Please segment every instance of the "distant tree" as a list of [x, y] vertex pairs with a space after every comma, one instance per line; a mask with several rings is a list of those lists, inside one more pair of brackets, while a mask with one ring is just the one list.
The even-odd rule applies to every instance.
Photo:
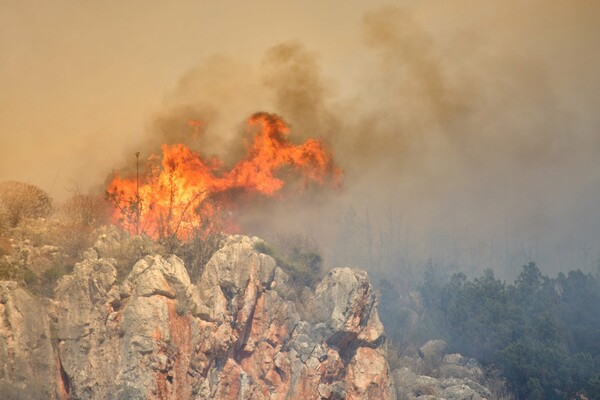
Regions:
[[581, 271], [571, 271], [565, 276], [562, 272], [557, 279], [558, 288], [562, 292], [559, 316], [565, 326], [569, 327], [567, 339], [569, 347], [573, 352], [588, 352], [593, 355], [596, 363], [600, 370], [600, 280], [591, 274], [585, 274]]
[[523, 334], [531, 338], [548, 341], [551, 340], [559, 340], [559, 336], [562, 334], [557, 315], [557, 310], [561, 301], [556, 285], [555, 281], [543, 275], [535, 263], [531, 262], [522, 267], [522, 270], [514, 284], [509, 287], [512, 300], [517, 308], [521, 311], [524, 318], [523, 325], [525, 330]]
[[531, 293], [536, 292], [541, 289], [543, 278], [541, 272], [537, 266], [533, 261], [528, 264], [524, 265], [522, 271], [515, 282], [515, 284], [520, 294], [526, 295]]
[[424, 285], [421, 289], [426, 316], [435, 321], [442, 338], [448, 343], [450, 350], [476, 358], [486, 366], [499, 367], [518, 399], [544, 399], [548, 400], [585, 399], [600, 399], [600, 282], [597, 276], [579, 271], [571, 271], [567, 274], [560, 273], [555, 279], [544, 276], [534, 262], [523, 266], [522, 272], [512, 285], [496, 280], [491, 270], [485, 271], [482, 277], [469, 281], [464, 274], [456, 274], [440, 288], [440, 284], [429, 272], [425, 273]]
[[512, 383], [520, 399], [545, 400], [565, 400], [575, 398], [576, 393], [580, 392], [585, 387], [593, 372], [593, 362], [590, 355], [581, 353], [571, 355], [556, 343], [550, 342], [542, 342], [527, 338], [514, 341], [502, 351], [504, 370], [506, 375]]
[[0, 218], [10, 227], [15, 227], [21, 222], [23, 218], [43, 218], [49, 216], [52, 211], [52, 199], [45, 191], [31, 184], [15, 181], [5, 181], [0, 184]]
[[418, 288], [421, 294], [424, 305], [429, 308], [437, 309], [441, 308], [442, 295], [441, 297], [443, 288], [447, 280], [447, 277], [442, 269], [435, 266], [430, 259], [425, 268], [423, 275], [423, 283]]
[[486, 270], [483, 277], [476, 279], [472, 282], [466, 281], [464, 275], [456, 275], [444, 291], [443, 314], [447, 319], [445, 324], [449, 337], [449, 345], [456, 351], [478, 359], [484, 363], [494, 363], [497, 359], [497, 352], [509, 344], [522, 328], [522, 313], [513, 304], [506, 284], [495, 278], [492, 270]]

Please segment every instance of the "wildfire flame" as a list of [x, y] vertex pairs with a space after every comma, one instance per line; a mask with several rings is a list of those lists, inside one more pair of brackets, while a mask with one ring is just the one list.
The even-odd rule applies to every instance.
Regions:
[[[249, 132], [256, 130], [253, 140], [247, 148], [247, 155], [228, 171], [224, 171], [223, 164], [218, 158], [206, 159], [183, 144], [162, 145], [162, 162], [158, 165], [156, 156], [149, 158], [145, 173], [141, 176], [127, 179], [116, 176], [108, 186], [107, 195], [115, 207], [113, 218], [133, 234], [144, 233], [155, 239], [174, 237], [184, 241], [200, 231], [207, 232], [220, 228], [215, 227], [216, 215], [235, 206], [226, 198], [239, 198], [246, 194], [274, 195], [282, 189], [286, 183], [277, 175], [283, 167], [290, 167], [303, 179], [304, 183], [313, 182], [323, 185], [327, 183], [338, 184], [341, 172], [334, 164], [332, 156], [319, 140], [311, 139], [300, 145], [294, 145], [288, 140], [289, 128], [283, 120], [274, 114], [258, 113], [248, 119]], [[235, 230], [230, 221], [228, 230]]]

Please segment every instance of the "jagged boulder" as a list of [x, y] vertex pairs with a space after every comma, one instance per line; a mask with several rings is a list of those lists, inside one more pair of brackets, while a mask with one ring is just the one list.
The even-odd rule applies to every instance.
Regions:
[[99, 373], [98, 368], [112, 368], [111, 363], [117, 362], [120, 356], [114, 334], [110, 328], [106, 300], [107, 295], [115, 282], [116, 273], [113, 261], [104, 259], [94, 260], [88, 259], [76, 265], [73, 272], [60, 279], [55, 290], [54, 316], [56, 321], [56, 337], [58, 344], [60, 364], [64, 379], [66, 392], [77, 394], [73, 397], [91, 397], [95, 393], [87, 386], [100, 385], [108, 385], [110, 377], [105, 373]]
[[65, 398], [66, 396], [60, 373], [58, 354], [52, 346], [50, 324], [42, 303], [18, 286], [16, 282], [5, 282], [0, 282], [0, 393], [2, 398], [8, 400], [17, 400], [24, 399], [39, 400]]
[[[419, 359], [407, 357], [401, 360], [401, 367], [393, 371], [392, 375], [395, 385], [398, 398], [407, 400], [424, 399], [480, 400], [493, 399], [490, 391], [479, 383], [483, 378], [483, 371], [479, 365], [474, 359], [466, 358], [459, 354], [445, 355], [446, 343], [440, 340], [434, 340], [428, 342], [419, 349]], [[421, 374], [425, 372], [435, 375], [435, 377]]]
[[462, 356], [461, 354], [449, 354], [444, 356], [443, 360], [439, 368], [439, 376], [442, 378], [467, 378], [473, 381], [481, 381], [484, 377], [484, 372], [481, 366], [475, 359]]
[[422, 358], [426, 366], [428, 366], [433, 369], [436, 369], [441, 363], [446, 353], [446, 349], [447, 345], [445, 341], [441, 340], [430, 340], [420, 347], [419, 354]]
[[332, 270], [314, 290], [295, 287], [287, 273], [276, 265], [274, 258], [254, 250], [260, 239], [234, 235], [209, 261], [196, 282], [191, 282], [183, 262], [175, 256], [150, 255], [138, 261], [123, 282], [117, 282], [114, 260], [103, 258], [101, 248], [85, 253], [88, 258], [58, 282], [52, 314], [56, 320], [59, 364], [65, 391], [69, 397], [81, 399], [312, 399], [396, 399], [383, 348], [384, 334], [377, 312], [376, 299], [366, 273], [346, 268]]
[[347, 398], [360, 398], [365, 395], [369, 398], [385, 398], [386, 394], [385, 389], [388, 377], [387, 364], [384, 353], [379, 349], [384, 340], [384, 331], [377, 312], [375, 295], [366, 273], [348, 268], [339, 268], [330, 271], [316, 289], [316, 302], [318, 306], [320, 322], [325, 329], [325, 335], [316, 337], [317, 341], [323, 339], [329, 348], [336, 350], [341, 360], [348, 370], [348, 390], [346, 394]]

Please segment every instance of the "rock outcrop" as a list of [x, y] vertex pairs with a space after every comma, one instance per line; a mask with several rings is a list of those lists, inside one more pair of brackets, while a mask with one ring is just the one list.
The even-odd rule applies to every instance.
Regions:
[[432, 400], [436, 399], [453, 400], [482, 400], [493, 399], [489, 390], [478, 383], [468, 378], [438, 378], [422, 375], [418, 375], [404, 366], [403, 368], [393, 371], [393, 376], [397, 390], [398, 398], [409, 400]]
[[446, 354], [446, 343], [441, 340], [432, 340], [425, 343], [420, 349], [418, 357], [405, 357], [400, 359], [400, 367], [394, 370], [392, 374], [396, 389], [398, 399], [413, 400], [432, 400], [436, 399], [455, 400], [485, 400], [493, 398], [491, 392], [479, 383], [484, 378], [484, 372], [476, 360], [456, 354]]
[[[53, 302], [42, 305], [13, 283], [0, 285], [0, 311], [4, 317], [0, 326], [0, 362], [5, 366], [0, 377], [0, 384], [7, 385], [16, 393], [30, 393], [24, 398], [67, 399], [396, 399], [383, 347], [384, 331], [378, 317], [374, 293], [366, 273], [348, 268], [333, 269], [314, 290], [298, 288], [272, 258], [255, 250], [258, 239], [236, 236], [229, 238], [224, 247], [215, 253], [195, 282], [191, 282], [183, 262], [175, 256], [150, 255], [138, 261], [124, 281], [118, 282], [114, 260], [102, 257], [102, 251], [87, 251], [85, 260], [58, 282]], [[31, 393], [27, 387], [33, 376], [39, 384]]]
[[60, 373], [58, 354], [53, 347], [51, 341], [50, 323], [43, 304], [13, 282], [0, 282], [0, 395], [2, 399], [10, 400], [31, 399], [54, 399], [66, 397]]

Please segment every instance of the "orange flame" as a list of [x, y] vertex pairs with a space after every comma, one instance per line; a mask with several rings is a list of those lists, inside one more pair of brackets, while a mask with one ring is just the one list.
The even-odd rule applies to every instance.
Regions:
[[[161, 146], [163, 155], [161, 165], [157, 165], [155, 157], [150, 156], [147, 170], [143, 178], [122, 179], [116, 176], [107, 188], [107, 195], [115, 206], [113, 218], [133, 234], [144, 233], [155, 239], [174, 237], [184, 241], [199, 231], [209, 232], [218, 229], [214, 226], [215, 216], [233, 205], [212, 201], [219, 195], [227, 193], [232, 194], [255, 193], [271, 197], [282, 189], [286, 183], [277, 175], [282, 167], [289, 166], [308, 182], [338, 184], [341, 172], [334, 164], [332, 156], [318, 140], [310, 139], [301, 145], [293, 145], [288, 141], [289, 127], [278, 117], [272, 114], [258, 113], [248, 119], [249, 130], [258, 128], [246, 156], [229, 171], [223, 171], [223, 163], [218, 159], [205, 159], [182, 144]], [[228, 230], [236, 230], [230, 226]]]

